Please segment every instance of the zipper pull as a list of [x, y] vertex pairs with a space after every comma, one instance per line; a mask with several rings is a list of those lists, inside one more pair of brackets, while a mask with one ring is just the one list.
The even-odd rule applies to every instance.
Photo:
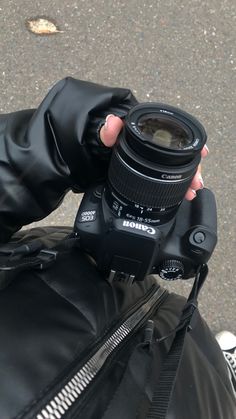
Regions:
[[145, 343], [149, 348], [153, 340], [154, 328], [154, 324], [153, 320], [148, 319], [144, 332], [144, 345]]

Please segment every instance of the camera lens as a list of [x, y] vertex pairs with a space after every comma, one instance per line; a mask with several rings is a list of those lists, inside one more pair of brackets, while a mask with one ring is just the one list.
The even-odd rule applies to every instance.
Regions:
[[105, 200], [112, 211], [117, 216], [152, 224], [164, 224], [174, 217], [196, 172], [201, 156], [201, 151], [206, 141], [206, 134], [202, 125], [193, 117], [180, 109], [157, 103], [146, 103], [135, 106], [126, 117], [124, 128], [113, 151], [108, 174], [108, 183], [105, 189]]
[[171, 120], [171, 118], [161, 115], [157, 116], [154, 112], [154, 114], [146, 114], [143, 116], [141, 116], [137, 122], [137, 125], [144, 138], [154, 143], [159, 146], [169, 148], [174, 150], [183, 149], [190, 145], [192, 140], [191, 133], [188, 128], [179, 122]]

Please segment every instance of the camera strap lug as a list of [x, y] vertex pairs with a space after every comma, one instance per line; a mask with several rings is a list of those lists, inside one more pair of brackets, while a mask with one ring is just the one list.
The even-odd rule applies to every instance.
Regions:
[[58, 251], [50, 249], [42, 249], [38, 255], [36, 260], [37, 260], [38, 263], [34, 266], [37, 268], [41, 270], [45, 269], [50, 266], [56, 261], [58, 253]]

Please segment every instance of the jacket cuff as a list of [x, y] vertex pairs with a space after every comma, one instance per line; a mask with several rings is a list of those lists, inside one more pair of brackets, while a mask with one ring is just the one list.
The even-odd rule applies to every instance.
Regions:
[[28, 131], [28, 135], [34, 136], [41, 120], [41, 125], [45, 124], [45, 130], [54, 137], [61, 156], [67, 165], [70, 171], [71, 181], [72, 185], [77, 185], [79, 189], [84, 190], [92, 185], [105, 179], [107, 172], [111, 150], [106, 148], [101, 142], [98, 134], [98, 130], [108, 114], [113, 113], [122, 118], [126, 115], [130, 108], [138, 102], [128, 89], [114, 88], [103, 86], [89, 82], [77, 80], [72, 78], [66, 78], [55, 85], [36, 112]]

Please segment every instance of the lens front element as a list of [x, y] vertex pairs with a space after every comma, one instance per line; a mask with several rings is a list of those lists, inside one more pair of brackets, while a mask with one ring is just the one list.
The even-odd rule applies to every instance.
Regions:
[[190, 130], [178, 121], [174, 121], [167, 116], [163, 115], [158, 115], [154, 113], [146, 114], [140, 117], [137, 122], [137, 125], [144, 138], [145, 139], [154, 143], [159, 146], [170, 149], [175, 150], [182, 150], [191, 145], [193, 141], [193, 136]]

